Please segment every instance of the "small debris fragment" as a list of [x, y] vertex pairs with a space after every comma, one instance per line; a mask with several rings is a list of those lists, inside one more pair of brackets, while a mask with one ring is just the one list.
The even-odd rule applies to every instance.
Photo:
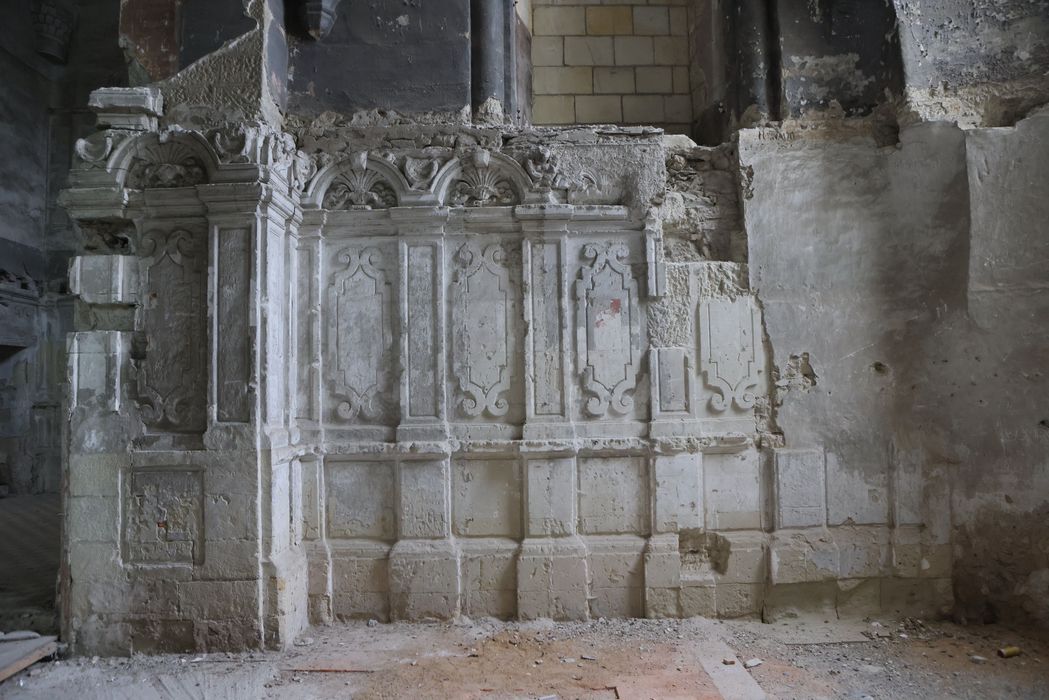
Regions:
[[585, 655], [581, 655], [581, 659], [585, 661], [597, 661], [597, 658], [593, 656]]
[[986, 663], [988, 659], [982, 656], [978, 655], [970, 655], [970, 661], [977, 664], [981, 664]]
[[734, 665], [736, 664], [736, 660], [734, 659], [726, 658], [721, 662], [725, 665]]
[[757, 658], [752, 658], [744, 663], [744, 668], [749, 669], [762, 665], [763, 661]]
[[467, 657], [470, 658], [477, 658], [480, 656], [477, 650], [472, 648], [468, 650]]
[[1002, 648], [997, 651], [998, 655], [1003, 658], [1010, 658], [1018, 656], [1022, 653], [1022, 649], [1016, 646], [1010, 645]]
[[314, 639], [310, 637], [302, 637], [294, 641], [294, 646], [303, 647], [312, 645], [314, 643]]
[[374, 619], [369, 619], [367, 623], [368, 628], [369, 627], [375, 627], [378, 625], [378, 621]]

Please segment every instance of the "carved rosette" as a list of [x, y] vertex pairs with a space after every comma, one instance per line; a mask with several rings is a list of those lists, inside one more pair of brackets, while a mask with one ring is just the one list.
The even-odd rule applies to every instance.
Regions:
[[346, 422], [390, 420], [394, 402], [392, 395], [393, 327], [393, 306], [392, 293], [383, 264], [383, 254], [377, 247], [347, 248], [335, 258], [342, 267], [331, 281], [329, 306], [332, 317], [328, 339], [330, 355], [335, 361], [332, 394], [335, 399], [334, 418]]
[[491, 417], [505, 417], [509, 409], [508, 395], [516, 362], [515, 320], [518, 316], [517, 305], [517, 285], [511, 275], [508, 251], [503, 244], [493, 243], [482, 248], [472, 243], [466, 243], [455, 254], [454, 300], [453, 309], [454, 343], [453, 347], [454, 371], [458, 386], [458, 406], [462, 415], [473, 418], [486, 414]]
[[735, 299], [709, 299], [700, 303], [699, 316], [700, 369], [708, 386], [714, 390], [709, 402], [715, 412], [724, 412], [733, 404], [742, 411], [755, 407], [757, 389], [760, 381], [759, 340], [762, 336], [758, 313], [745, 298]]
[[493, 165], [490, 151], [478, 149], [471, 153], [469, 159], [463, 162], [462, 171], [459, 178], [453, 185], [449, 199], [451, 204], [457, 206], [512, 206], [520, 203], [520, 199], [509, 178], [498, 167]]
[[383, 209], [397, 206], [397, 196], [393, 187], [376, 171], [368, 167], [368, 156], [366, 152], [359, 152], [351, 156], [351, 166], [349, 170], [339, 175], [329, 186], [322, 201], [322, 206], [329, 210], [360, 210]]
[[640, 323], [637, 285], [627, 261], [628, 251], [624, 243], [611, 243], [602, 249], [595, 243], [583, 247], [583, 256], [591, 261], [589, 265], [583, 266], [576, 284], [577, 310], [577, 340], [582, 390], [587, 397], [584, 406], [585, 413], [592, 417], [603, 417], [609, 410], [620, 415], [628, 413], [634, 406], [633, 394], [641, 364]]
[[206, 361], [205, 292], [206, 250], [198, 236], [186, 230], [175, 230], [169, 233], [154, 230], [146, 233], [139, 244], [143, 262], [145, 292], [141, 316], [144, 345], [139, 351], [143, 356], [138, 360], [137, 399], [145, 425], [155, 430], [177, 432], [198, 432], [204, 429], [206, 390]]

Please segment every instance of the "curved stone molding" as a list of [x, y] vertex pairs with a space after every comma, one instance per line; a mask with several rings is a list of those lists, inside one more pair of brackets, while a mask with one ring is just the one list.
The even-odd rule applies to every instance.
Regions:
[[139, 243], [144, 281], [142, 316], [142, 329], [146, 344], [140, 351], [142, 356], [138, 363], [137, 400], [140, 406], [144, 423], [153, 430], [177, 432], [198, 432], [204, 430], [206, 411], [206, 368], [205, 285], [207, 265], [206, 250], [199, 236], [185, 230], [177, 229], [170, 232], [159, 230], [148, 231]]
[[583, 256], [592, 262], [582, 268], [576, 284], [577, 308], [577, 340], [582, 388], [587, 397], [583, 408], [589, 417], [602, 417], [609, 411], [622, 415], [628, 413], [634, 406], [633, 394], [641, 363], [640, 324], [637, 286], [627, 262], [628, 250], [623, 243], [612, 243], [603, 248], [594, 243], [583, 246]]
[[398, 205], [409, 186], [405, 179], [395, 167], [379, 158], [370, 157], [367, 152], [360, 151], [353, 154], [348, 158], [322, 168], [307, 189], [306, 201], [320, 208], [331, 210], [358, 210], [387, 209]]
[[489, 206], [512, 206], [525, 202], [525, 193], [531, 189], [531, 181], [527, 174], [515, 160], [503, 154], [477, 148], [467, 155], [451, 161], [437, 177], [434, 188], [438, 201], [445, 206], [474, 207]]
[[328, 332], [329, 353], [334, 363], [331, 390], [334, 400], [333, 420], [348, 423], [364, 421], [376, 421], [391, 417], [392, 396], [393, 328], [393, 291], [388, 281], [383, 252], [377, 247], [370, 246], [362, 248], [347, 248], [338, 253], [335, 261], [343, 267], [334, 275], [330, 287], [329, 309], [332, 317]]
[[506, 416], [510, 407], [509, 396], [512, 375], [516, 364], [517, 329], [515, 321], [519, 316], [517, 285], [510, 272], [521, 267], [510, 262], [511, 253], [503, 243], [493, 243], [482, 248], [474, 243], [465, 243], [455, 254], [454, 302], [453, 306], [455, 374], [459, 388], [458, 407], [463, 416], [473, 418], [486, 414], [498, 418]]
[[118, 184], [129, 189], [146, 189], [188, 187], [210, 182], [219, 160], [211, 146], [203, 136], [194, 132], [180, 132], [161, 135], [150, 133], [136, 138], [121, 146], [110, 161], [110, 169], [118, 173]]
[[725, 412], [734, 403], [739, 410], [754, 409], [761, 370], [760, 344], [761, 328], [759, 315], [747, 298], [733, 299], [708, 299], [701, 302], [699, 309], [700, 370], [703, 374], [707, 385], [714, 390], [709, 402], [715, 412]]

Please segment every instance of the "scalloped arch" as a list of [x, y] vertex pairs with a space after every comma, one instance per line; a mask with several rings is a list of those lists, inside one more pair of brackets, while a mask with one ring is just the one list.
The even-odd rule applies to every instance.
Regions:
[[[303, 205], [319, 208], [323, 208], [323, 203], [328, 190], [340, 175], [354, 173], [354, 157], [346, 157], [328, 165], [319, 170], [309, 183], [303, 199]], [[403, 202], [406, 193], [410, 190], [410, 186], [398, 169], [383, 159], [368, 155], [366, 163], [366, 170], [376, 173], [382, 181], [391, 188], [396, 197], [398, 203]]]
[[[464, 206], [464, 202], [449, 202], [449, 193], [457, 183], [467, 181], [463, 178], [482, 169], [496, 176], [488, 178], [490, 185], [500, 179], [504, 180], [511, 186], [516, 202], [494, 202], [495, 206], [524, 203], [532, 186], [532, 182], [528, 175], [516, 160], [502, 153], [480, 150], [450, 160], [434, 178], [433, 192], [441, 206]], [[479, 160], [487, 160], [487, 164], [479, 165]], [[469, 202], [476, 206], [486, 202]], [[478, 187], [483, 183], [476, 183]]]
[[212, 146], [203, 135], [192, 131], [182, 131], [165, 134], [146, 133], [125, 141], [115, 148], [107, 163], [107, 170], [114, 175], [118, 186], [137, 189], [190, 186], [213, 181], [219, 163], [219, 159]]

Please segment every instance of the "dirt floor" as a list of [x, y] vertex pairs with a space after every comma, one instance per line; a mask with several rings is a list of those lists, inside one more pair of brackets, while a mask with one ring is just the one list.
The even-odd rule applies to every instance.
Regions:
[[[727, 698], [731, 700], [753, 698], [1049, 698], [1049, 638], [996, 626], [964, 626], [911, 619], [853, 621], [797, 620], [769, 625], [757, 621], [678, 620], [600, 620], [587, 623], [464, 621], [452, 624], [381, 624], [360, 622], [310, 630], [289, 652], [146, 657], [126, 659], [75, 658], [39, 664], [0, 685], [0, 698], [40, 700], [75, 696], [79, 700], [213, 699], [414, 698]], [[997, 650], [1007, 645], [1019, 646], [1023, 652], [1012, 658], [999, 658]]]

